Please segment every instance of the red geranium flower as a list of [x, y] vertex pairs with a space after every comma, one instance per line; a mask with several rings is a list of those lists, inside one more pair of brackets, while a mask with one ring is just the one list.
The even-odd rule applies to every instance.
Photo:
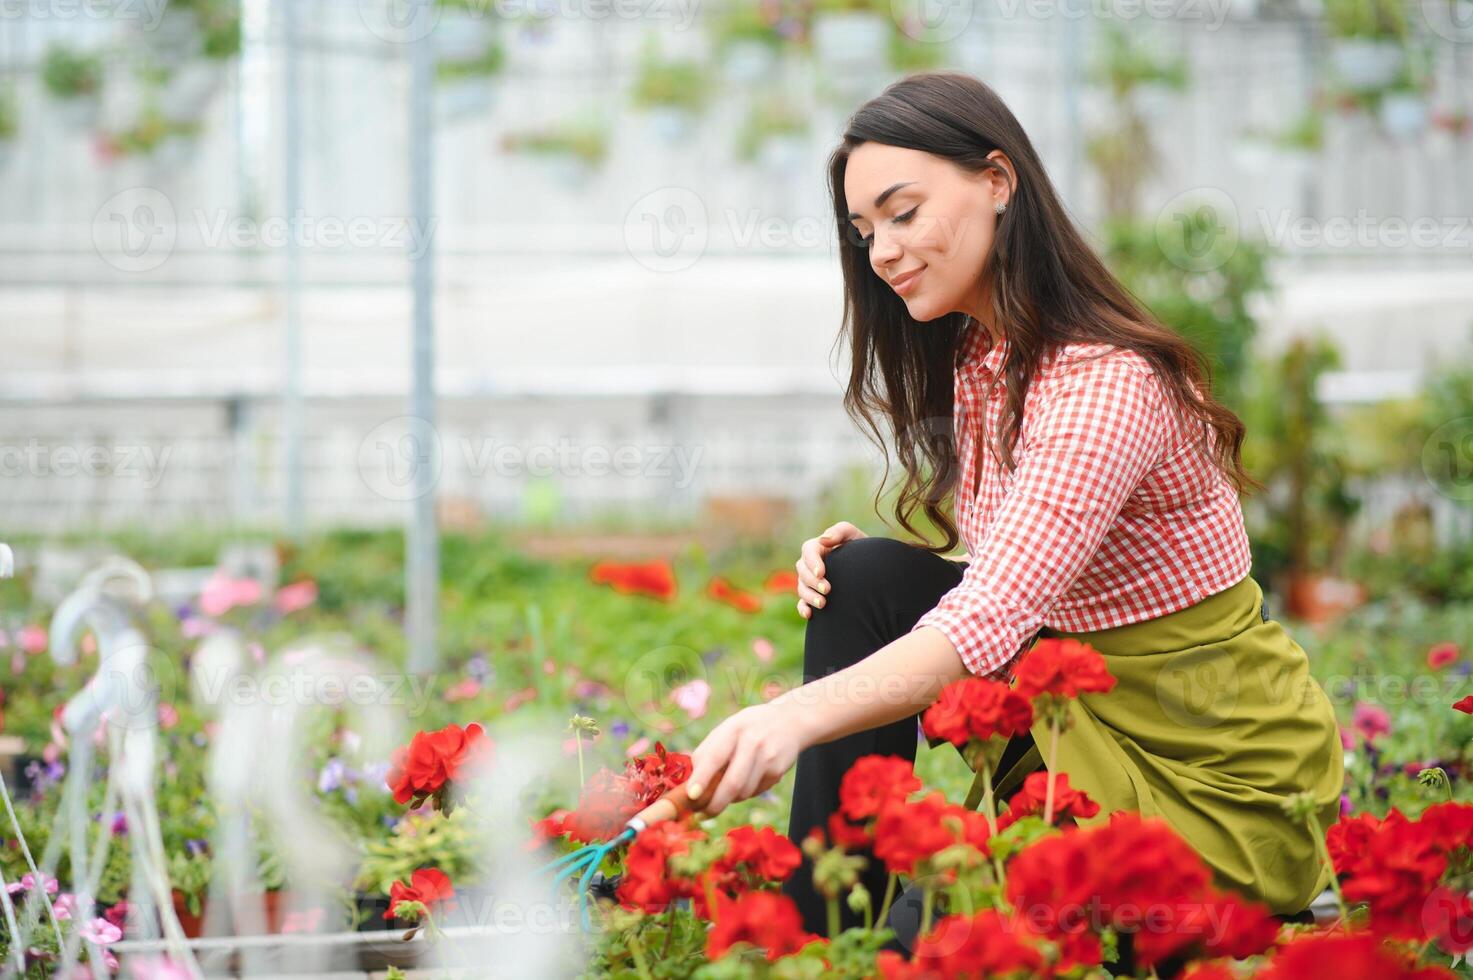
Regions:
[[1041, 972], [1043, 960], [1038, 950], [1022, 940], [1017, 926], [993, 909], [988, 909], [971, 916], [954, 915], [945, 917], [917, 943], [913, 956], [915, 963], [938, 963], [946, 976], [1004, 976], [1016, 973], [1035, 976]]
[[895, 796], [885, 802], [876, 820], [874, 853], [891, 872], [914, 875], [917, 865], [943, 849], [958, 843], [969, 843], [985, 854], [990, 832], [984, 816], [976, 811], [946, 801], [944, 794], [936, 790], [916, 802], [909, 802]]
[[820, 937], [804, 931], [799, 910], [791, 898], [785, 894], [768, 891], [753, 891], [735, 899], [717, 896], [718, 913], [715, 924], [708, 934], [706, 952], [708, 960], [716, 961], [738, 944], [746, 944], [765, 950], [767, 961], [774, 961], [798, 951], [811, 942], [821, 941]]
[[1030, 731], [1033, 720], [1031, 702], [1003, 682], [974, 677], [968, 677], [948, 684], [934, 703], [927, 708], [922, 717], [922, 726], [928, 737], [945, 739], [961, 749], [973, 740], [984, 740], [997, 736], [1008, 738]]
[[409, 884], [393, 882], [390, 891], [390, 906], [383, 918], [388, 919], [417, 917], [417, 910], [400, 907], [406, 903], [419, 903], [434, 914], [454, 908], [454, 903], [450, 901], [454, 895], [454, 890], [447, 875], [437, 869], [429, 868], [414, 871]]
[[781, 593], [794, 591], [798, 585], [799, 579], [796, 571], [775, 571], [765, 580], [763, 588], [766, 593]]
[[1385, 946], [1376, 936], [1364, 933], [1356, 934], [1311, 932], [1302, 935], [1280, 948], [1265, 970], [1258, 974], [1259, 980], [1413, 980], [1431, 980], [1435, 977], [1454, 977], [1451, 972], [1433, 967], [1417, 970], [1409, 957], [1398, 956]]
[[640, 594], [664, 601], [671, 601], [676, 593], [676, 578], [671, 564], [664, 560], [656, 560], [640, 563], [623, 563], [605, 560], [595, 564], [589, 573], [593, 583], [608, 584], [621, 594]]
[[899, 757], [883, 755], [868, 755], [857, 760], [843, 777], [840, 789], [840, 812], [853, 821], [864, 821], [878, 814], [883, 803], [892, 797], [904, 797], [921, 788], [921, 781], [915, 776], [913, 763]]
[[417, 733], [409, 745], [394, 749], [387, 781], [397, 803], [419, 806], [429, 797], [439, 792], [447, 783], [471, 771], [475, 766], [488, 763], [494, 750], [493, 743], [486, 737], [480, 725], [474, 723], [463, 728], [453, 723], [438, 731]]
[[1461, 712], [1473, 714], [1473, 695], [1469, 695], [1454, 703], [1453, 707]]
[[1061, 638], [1046, 638], [1038, 641], [1021, 659], [1015, 673], [1015, 687], [1018, 693], [1031, 701], [1042, 695], [1071, 698], [1087, 692], [1102, 693], [1111, 691], [1117, 680], [1109, 673], [1103, 655], [1088, 645], [1076, 640]]
[[713, 577], [708, 583], [707, 594], [711, 597], [727, 604], [745, 613], [754, 613], [760, 611], [763, 602], [759, 595], [739, 589], [723, 577]]
[[638, 835], [630, 845], [625, 861], [625, 870], [615, 895], [621, 904], [651, 913], [662, 911], [674, 898], [691, 897], [700, 893], [695, 881], [677, 876], [669, 870], [668, 863], [671, 856], [688, 852], [692, 842], [704, 839], [704, 833], [688, 826], [682, 821], [670, 820], [654, 824]]
[[1365, 841], [1363, 853], [1350, 860], [1351, 872], [1341, 887], [1346, 901], [1367, 901], [1370, 906], [1370, 924], [1374, 931], [1393, 938], [1419, 940], [1427, 938], [1423, 912], [1427, 899], [1447, 868], [1447, 859], [1434, 836], [1434, 826], [1410, 821], [1394, 812], [1373, 831]]
[[563, 822], [564, 829], [574, 840], [585, 842], [605, 840], [621, 832], [628, 819], [659, 798], [670, 789], [685, 782], [693, 770], [689, 754], [668, 751], [662, 742], [657, 742], [654, 750], [639, 758], [628, 760], [622, 773], [602, 768], [590, 776], [581, 793], [578, 806]]
[[[1028, 815], [1042, 815], [1045, 809], [1049, 774], [1045, 771], [1037, 771], [1026, 777], [1022, 788], [1011, 800], [1007, 809], [998, 819], [999, 831]], [[1054, 819], [1056, 823], [1067, 817], [1076, 819], [1093, 817], [1099, 813], [1099, 805], [1087, 797], [1086, 793], [1069, 786], [1067, 773], [1060, 773], [1054, 780]]]

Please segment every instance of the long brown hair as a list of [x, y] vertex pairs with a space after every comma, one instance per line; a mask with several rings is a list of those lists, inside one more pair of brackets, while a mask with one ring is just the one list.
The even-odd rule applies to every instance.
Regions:
[[[952, 426], [954, 362], [970, 318], [957, 311], [922, 325], [910, 316], [903, 302], [871, 269], [868, 254], [849, 220], [843, 185], [849, 152], [864, 141], [931, 152], [975, 173], [985, 168], [1006, 171], [986, 155], [1000, 149], [1012, 163], [1015, 177], [1006, 215], [999, 218], [988, 267], [992, 314], [1010, 344], [1001, 374], [1008, 384], [1000, 444], [992, 448], [1011, 471], [1029, 382], [1045, 354], [1068, 343], [1102, 343], [1133, 350], [1148, 360], [1176, 407], [1201, 423], [1214, 460], [1240, 493], [1264, 488], [1242, 467], [1241, 449], [1245, 431], [1242, 420], [1212, 397], [1209, 368], [1202, 354], [1149, 313], [1109, 271], [1073, 225], [1021, 125], [997, 94], [982, 81], [958, 71], [916, 73], [896, 82], [853, 114], [829, 162], [829, 183], [837, 225], [845, 291], [844, 332], [852, 357], [844, 408], [885, 449], [876, 415], [886, 416], [905, 475], [894, 510], [901, 527], [924, 539], [909, 520], [918, 505], [945, 536], [944, 544], [925, 547], [936, 553], [951, 551], [960, 540], [956, 526], [940, 506], [959, 478]], [[886, 452], [886, 473], [875, 499], [877, 509], [890, 469]]]

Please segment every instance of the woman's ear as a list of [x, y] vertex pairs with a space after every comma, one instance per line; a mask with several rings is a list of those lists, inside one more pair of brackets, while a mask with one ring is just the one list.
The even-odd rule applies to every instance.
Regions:
[[1006, 175], [989, 168], [985, 173], [988, 178], [993, 184], [993, 192], [995, 199], [1009, 203], [1015, 186], [1015, 170], [1012, 162], [1002, 150], [998, 149], [988, 154], [987, 159], [995, 162], [1002, 167]]

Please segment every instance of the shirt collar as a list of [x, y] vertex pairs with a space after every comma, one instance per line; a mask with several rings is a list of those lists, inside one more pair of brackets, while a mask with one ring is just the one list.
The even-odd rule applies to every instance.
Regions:
[[969, 325], [962, 338], [957, 368], [960, 372], [971, 376], [989, 380], [999, 372], [1008, 350], [1008, 341], [1004, 338], [999, 344], [988, 347], [989, 342], [986, 330], [975, 321], [969, 319]]

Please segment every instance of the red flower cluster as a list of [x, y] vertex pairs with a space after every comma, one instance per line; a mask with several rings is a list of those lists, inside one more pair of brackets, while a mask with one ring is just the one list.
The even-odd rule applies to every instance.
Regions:
[[911, 962], [892, 950], [880, 952], [877, 965], [884, 980], [941, 980], [945, 978], [970, 977], [1038, 976], [1042, 974], [1043, 958], [1038, 949], [1022, 939], [1012, 921], [991, 908], [970, 916], [955, 915], [946, 917], [917, 942]]
[[605, 560], [596, 563], [590, 571], [590, 580], [598, 584], [609, 584], [618, 593], [644, 595], [664, 601], [671, 601], [676, 593], [676, 578], [671, 564], [663, 559], [640, 563], [623, 563]]
[[[1043, 815], [1045, 808], [1049, 775], [1044, 770], [1030, 774], [1025, 780], [1022, 789], [1012, 797], [1007, 810], [998, 817], [998, 826], [1000, 830], [1029, 815]], [[1067, 773], [1060, 773], [1054, 780], [1054, 820], [1056, 824], [1066, 817], [1072, 819], [1093, 817], [1099, 813], [1099, 805], [1090, 799], [1085, 793], [1069, 786]]]
[[726, 833], [726, 851], [697, 877], [681, 876], [669, 867], [670, 857], [688, 852], [692, 843], [706, 839], [704, 833], [682, 821], [666, 821], [651, 826], [632, 842], [617, 895], [620, 903], [652, 913], [661, 911], [675, 898], [689, 898], [697, 916], [710, 916], [707, 894], [717, 897], [735, 898], [769, 883], [786, 879], [800, 865], [801, 854], [787, 837], [769, 828], [739, 826]]
[[1114, 687], [1116, 680], [1109, 672], [1102, 655], [1087, 644], [1067, 638], [1046, 638], [1038, 641], [1019, 661], [1014, 677], [1016, 692], [1031, 701], [1042, 695], [1071, 699], [1082, 693], [1106, 693]]
[[1139, 962], [1148, 967], [1171, 955], [1196, 954], [1242, 958], [1262, 951], [1273, 944], [1280, 925], [1266, 908], [1213, 888], [1211, 874], [1199, 855], [1160, 818], [1144, 819], [1134, 812], [1117, 812], [1106, 825], [1046, 837], [1017, 854], [1010, 865], [1006, 892], [1014, 907], [1029, 910], [1028, 922], [1066, 948], [1066, 961], [1059, 970], [1074, 964], [1099, 965], [1101, 952], [1095, 927], [1109, 925], [1134, 935], [1134, 950]]
[[533, 824], [534, 840], [549, 840], [565, 834], [580, 842], [602, 841], [620, 833], [629, 819], [672, 788], [685, 782], [693, 771], [689, 754], [668, 751], [661, 741], [652, 752], [627, 762], [622, 772], [600, 769], [590, 776], [582, 790], [577, 808], [572, 811], [560, 810]]
[[810, 943], [824, 940], [803, 930], [800, 912], [790, 896], [768, 891], [754, 891], [735, 899], [717, 896], [718, 913], [716, 923], [708, 933], [706, 953], [709, 960], [715, 961], [740, 944], [746, 944], [766, 951], [766, 960], [773, 961], [799, 951]]
[[762, 607], [762, 599], [758, 594], [739, 589], [723, 577], [714, 577], [709, 581], [706, 592], [709, 596], [746, 613], [757, 613]]
[[675, 899], [695, 897], [700, 889], [694, 879], [678, 877], [669, 869], [668, 862], [672, 856], [688, 853], [691, 843], [706, 839], [703, 833], [680, 820], [655, 823], [635, 837], [625, 859], [624, 873], [616, 893], [620, 904], [652, 913], [659, 912]]
[[1384, 820], [1367, 813], [1340, 820], [1326, 831], [1326, 842], [1334, 868], [1343, 881], [1342, 891], [1347, 901], [1369, 902], [1371, 930], [1386, 938], [1422, 941], [1433, 939], [1448, 953], [1469, 948], [1468, 918], [1462, 909], [1466, 902], [1440, 900], [1442, 879], [1454, 854], [1473, 843], [1473, 805], [1449, 802], [1428, 807], [1415, 822], [1393, 807]]
[[433, 914], [453, 908], [454, 889], [447, 875], [437, 869], [418, 869], [413, 872], [410, 883], [394, 882], [390, 890], [390, 906], [383, 916], [386, 920], [412, 915], [409, 909], [404, 909], [401, 917], [401, 904], [419, 902]]
[[921, 788], [921, 782], [914, 772], [913, 763], [897, 756], [869, 755], [860, 758], [852, 765], [841, 781], [840, 794], [840, 812], [854, 822], [865, 821], [878, 815], [884, 803], [893, 797], [903, 798]]
[[793, 592], [799, 583], [799, 579], [796, 571], [790, 570], [783, 571], [779, 570], [770, 574], [763, 584], [763, 591], [770, 593], [780, 593]]
[[[1440, 967], [1416, 968], [1414, 955], [1397, 953], [1383, 945], [1375, 936], [1365, 933], [1351, 934], [1337, 933], [1307, 933], [1284, 945], [1275, 955], [1265, 970], [1257, 974], [1258, 980], [1434, 980], [1451, 979], [1456, 975]], [[1189, 978], [1207, 980], [1200, 971]]]
[[480, 725], [474, 723], [463, 728], [453, 723], [438, 731], [416, 733], [409, 745], [396, 748], [391, 757], [391, 769], [386, 779], [397, 803], [419, 806], [429, 797], [439, 792], [446, 784], [469, 772], [476, 766], [489, 763], [494, 749], [493, 743], [486, 737]]
[[985, 817], [980, 813], [960, 805], [949, 803], [941, 792], [935, 791], [917, 801], [908, 802], [903, 798], [892, 798], [886, 801], [880, 811], [874, 827], [874, 853], [891, 872], [915, 876], [917, 865], [944, 849], [958, 843], [968, 843], [987, 855], [990, 831]]
[[1033, 714], [1030, 702], [1003, 682], [974, 677], [967, 677], [949, 684], [942, 690], [937, 700], [926, 709], [922, 717], [922, 728], [929, 737], [944, 739], [963, 749], [973, 740], [984, 740], [997, 736], [1008, 738], [1028, 732], [1033, 724]]

